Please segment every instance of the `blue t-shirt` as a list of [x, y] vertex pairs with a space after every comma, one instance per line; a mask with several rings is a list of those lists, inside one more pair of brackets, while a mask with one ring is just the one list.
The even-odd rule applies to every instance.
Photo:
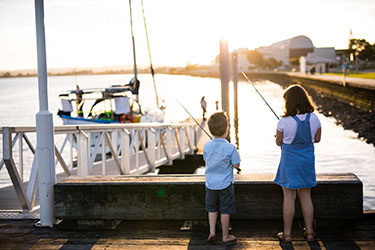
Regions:
[[232, 166], [240, 162], [240, 158], [238, 152], [233, 144], [230, 144], [226, 139], [220, 138], [214, 138], [214, 139], [206, 143], [204, 147], [203, 156], [205, 162], [206, 188], [213, 190], [220, 190], [224, 189], [230, 185], [233, 181], [233, 168]]

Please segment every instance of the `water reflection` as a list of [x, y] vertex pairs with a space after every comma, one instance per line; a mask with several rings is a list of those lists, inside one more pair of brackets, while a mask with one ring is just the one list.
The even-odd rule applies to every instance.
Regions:
[[[242, 172], [246, 174], [259, 173], [276, 173], [280, 155], [280, 149], [274, 142], [277, 120], [273, 114], [252, 87], [246, 82], [238, 82], [238, 121], [231, 120], [232, 125], [231, 132], [232, 141], [240, 151]], [[354, 172], [364, 184], [364, 209], [375, 209], [375, 178], [372, 170], [375, 165], [375, 147], [357, 139], [357, 134], [351, 131], [345, 130], [340, 125], [336, 125], [335, 119], [318, 114], [322, 124], [322, 141], [316, 145], [316, 167], [317, 173], [329, 173]], [[216, 111], [215, 101], [221, 99], [220, 84], [219, 79], [184, 76], [156, 75], [159, 97], [164, 99], [167, 107], [166, 121], [178, 121], [185, 120], [188, 116], [174, 98], [178, 99], [189, 111], [195, 118], [201, 118], [202, 114], [200, 104], [200, 99], [203, 94], [206, 98], [208, 115]], [[38, 109], [37, 90], [37, 78], [14, 78], [10, 79], [0, 79], [0, 122], [3, 126], [30, 125], [35, 125], [35, 115]], [[55, 114], [60, 106], [58, 95], [68, 89], [74, 89], [76, 80], [71, 76], [65, 77], [49, 77], [49, 110]], [[281, 114], [283, 102], [282, 96], [283, 90], [280, 86], [269, 81], [258, 81], [254, 84], [277, 114]], [[100, 75], [96, 76], [76, 76], [81, 88], [90, 88], [107, 86], [111, 84], [120, 84], [129, 80], [130, 75]], [[141, 84], [140, 91], [140, 98], [143, 109], [152, 108], [155, 104], [152, 76], [146, 75], [140, 75]], [[0, 185], [5, 182], [10, 182], [7, 172], [4, 167], [0, 173]], [[54, 125], [62, 125], [61, 119], [54, 115]], [[26, 160], [32, 162], [32, 156], [25, 155]], [[15, 106], [14, 100], [23, 100]], [[30, 171], [25, 168], [25, 175]], [[233, 92], [228, 95], [233, 98]], [[229, 103], [233, 104], [232, 98]], [[231, 110], [230, 115], [235, 113]]]

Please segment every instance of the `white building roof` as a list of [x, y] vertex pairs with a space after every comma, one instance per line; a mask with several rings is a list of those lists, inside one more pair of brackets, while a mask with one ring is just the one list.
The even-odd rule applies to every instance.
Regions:
[[274, 49], [283, 49], [285, 48], [290, 49], [309, 48], [314, 48], [313, 44], [311, 40], [311, 39], [306, 36], [300, 35], [302, 36], [298, 36], [291, 38], [272, 44], [270, 47]]

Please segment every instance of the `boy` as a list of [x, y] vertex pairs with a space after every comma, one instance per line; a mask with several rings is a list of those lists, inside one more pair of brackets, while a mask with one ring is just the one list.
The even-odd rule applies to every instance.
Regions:
[[206, 211], [208, 212], [210, 232], [207, 241], [213, 240], [216, 236], [216, 231], [217, 209], [220, 208], [222, 231], [222, 241], [225, 242], [235, 241], [237, 239], [232, 235], [227, 234], [229, 230], [230, 214], [235, 213], [235, 206], [233, 182], [233, 168], [239, 169], [240, 163], [240, 158], [235, 146], [229, 143], [226, 139], [228, 128], [227, 115], [223, 112], [217, 112], [210, 116], [208, 123], [209, 130], [214, 137], [215, 138], [205, 144], [203, 155], [205, 161], [206, 189]]

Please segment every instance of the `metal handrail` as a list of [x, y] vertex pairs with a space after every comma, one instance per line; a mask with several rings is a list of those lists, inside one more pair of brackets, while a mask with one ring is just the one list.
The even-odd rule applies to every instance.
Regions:
[[[107, 170], [112, 174], [122, 174], [127, 175], [140, 174], [155, 170], [155, 168], [164, 164], [171, 164], [174, 159], [183, 158], [185, 153], [192, 153], [196, 148], [196, 144], [192, 146], [192, 140], [195, 136], [195, 124], [191, 123], [159, 124], [149, 123], [142, 123], [138, 124], [119, 124], [85, 125], [73, 126], [75, 125], [54, 126], [54, 132], [56, 140], [54, 149], [56, 160], [55, 168], [59, 163], [65, 176], [84, 175], [105, 175]], [[3, 150], [4, 156], [0, 163], [2, 165], [6, 165], [21, 206], [26, 212], [33, 209], [38, 187], [37, 183], [38, 169], [37, 162], [34, 158], [28, 178], [23, 178], [24, 157], [23, 153], [27, 151], [36, 157], [36, 147], [26, 134], [36, 134], [36, 127], [30, 126], [0, 127], [4, 147]], [[101, 146], [102, 160], [94, 162], [97, 152]], [[17, 144], [19, 140], [18, 156], [12, 154], [13, 149]], [[73, 163], [75, 156], [79, 156], [77, 160], [77, 169], [73, 168]], [[22, 146], [22, 139], [28, 146], [25, 150]], [[18, 168], [14, 157], [18, 158]], [[23, 184], [29, 182], [25, 190]], [[111, 152], [109, 159], [106, 150]], [[91, 139], [94, 135], [99, 139]], [[62, 144], [59, 151], [58, 143]], [[70, 153], [66, 152], [70, 147]], [[65, 139], [60, 137], [65, 135]], [[102, 171], [98, 173], [100, 167]]]

